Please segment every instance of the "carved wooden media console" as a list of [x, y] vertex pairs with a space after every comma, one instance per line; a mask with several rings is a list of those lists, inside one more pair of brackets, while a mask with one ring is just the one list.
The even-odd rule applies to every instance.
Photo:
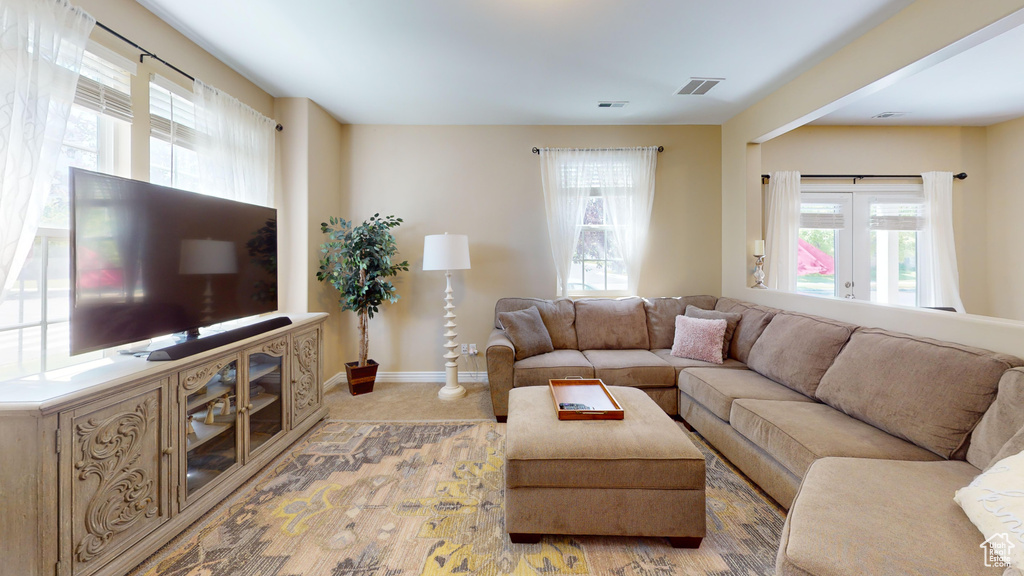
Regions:
[[91, 366], [47, 373], [38, 378], [0, 383], [0, 573], [24, 576], [119, 576], [126, 573], [214, 506], [325, 417], [321, 358], [325, 314], [294, 315], [290, 325], [179, 360], [155, 363], [132, 357], [111, 358]]

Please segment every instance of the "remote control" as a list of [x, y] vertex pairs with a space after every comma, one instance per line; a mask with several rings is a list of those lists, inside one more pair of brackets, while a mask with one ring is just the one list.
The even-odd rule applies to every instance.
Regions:
[[576, 403], [560, 403], [559, 408], [563, 410], [591, 410], [592, 408], [584, 404]]

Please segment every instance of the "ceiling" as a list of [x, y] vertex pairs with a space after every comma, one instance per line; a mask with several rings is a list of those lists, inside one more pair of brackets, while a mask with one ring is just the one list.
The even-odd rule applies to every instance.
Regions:
[[[824, 2], [820, 0], [488, 0], [249, 0], [137, 0], [142, 5], [275, 97], [310, 97], [341, 122], [359, 124], [721, 124], [911, 3], [907, 0], [859, 0], [855, 2]], [[674, 95], [692, 77], [726, 78], [703, 97]], [[598, 101], [629, 101], [624, 108], [598, 108]]]
[[[985, 126], [1024, 116], [1024, 57], [1024, 27], [1017, 27], [965, 51], [813, 122], [819, 125], [938, 125]], [[871, 118], [883, 112], [898, 112], [906, 115], [884, 119]]]

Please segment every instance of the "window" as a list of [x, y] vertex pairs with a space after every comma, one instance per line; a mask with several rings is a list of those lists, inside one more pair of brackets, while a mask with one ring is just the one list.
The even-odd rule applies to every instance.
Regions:
[[0, 303], [0, 380], [62, 367], [101, 356], [97, 353], [70, 358], [69, 354], [70, 270], [69, 230], [70, 224], [69, 167], [76, 167], [127, 176], [130, 160], [130, 123], [132, 116], [129, 81], [135, 69], [134, 63], [96, 45], [90, 45], [84, 57], [74, 104], [71, 111], [50, 193], [41, 216], [39, 228], [32, 248], [15, 283]]
[[582, 229], [573, 255], [569, 278], [569, 291], [574, 292], [597, 291], [611, 291], [625, 293], [628, 289], [628, 275], [611, 218], [609, 202], [603, 195], [595, 194], [587, 198]]
[[925, 205], [919, 186], [894, 186], [878, 187], [854, 193], [842, 191], [849, 187], [827, 192], [827, 186], [803, 187], [805, 191], [801, 193], [801, 210], [797, 260], [797, 292], [810, 295], [854, 299], [918, 307], [922, 288], [916, 279], [927, 264], [920, 256], [927, 248], [922, 232], [925, 227]]
[[161, 77], [152, 75], [150, 85], [150, 182], [157, 184], [198, 192], [199, 184], [199, 168], [195, 146], [196, 140], [195, 107], [188, 92], [177, 85]]
[[582, 149], [550, 148], [540, 149], [542, 181], [559, 296], [586, 295], [636, 295], [655, 190], [655, 177], [658, 146], [608, 149]]

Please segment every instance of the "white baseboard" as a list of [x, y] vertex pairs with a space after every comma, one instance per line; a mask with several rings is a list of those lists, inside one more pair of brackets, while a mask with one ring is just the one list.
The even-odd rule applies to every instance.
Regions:
[[[376, 377], [377, 382], [399, 383], [404, 382], [445, 383], [445, 371], [399, 372], [392, 372], [378, 371]], [[487, 382], [487, 372], [459, 371], [459, 383]], [[328, 390], [338, 385], [347, 384], [347, 377], [345, 372], [340, 372], [325, 381], [324, 388]]]

